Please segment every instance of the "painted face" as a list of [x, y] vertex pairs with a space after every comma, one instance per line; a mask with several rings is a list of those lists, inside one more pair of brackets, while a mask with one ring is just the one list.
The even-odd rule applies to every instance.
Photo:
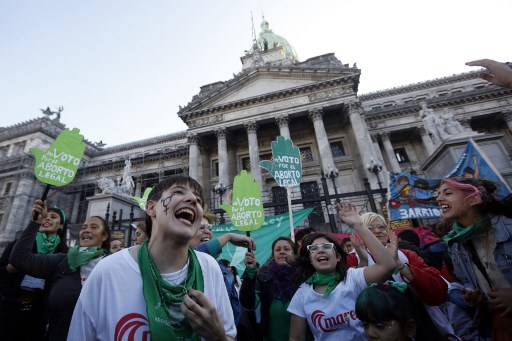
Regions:
[[137, 228], [136, 230], [134, 239], [135, 245], [141, 245], [145, 241], [148, 239], [147, 236], [146, 232], [140, 228]]
[[368, 340], [375, 341], [405, 341], [408, 339], [407, 336], [400, 326], [399, 322], [395, 320], [380, 322], [364, 322], [363, 324], [366, 336], [367, 336]]
[[473, 208], [468, 205], [466, 201], [466, 192], [456, 188], [446, 183], [444, 183], [439, 187], [438, 192], [437, 201], [440, 207], [442, 212], [443, 218], [450, 220], [453, 219], [458, 220], [462, 220], [466, 214], [467, 215], [472, 212]]
[[187, 243], [197, 234], [203, 215], [203, 209], [200, 197], [189, 185], [173, 184], [169, 189], [165, 190], [159, 200], [152, 200], [148, 201], [147, 208], [148, 213], [154, 216], [153, 221], [153, 234], [167, 235], [172, 236]]
[[114, 240], [110, 242], [110, 252], [113, 253], [114, 253], [123, 249], [123, 245], [121, 241], [119, 240]]
[[80, 246], [84, 247], [88, 247], [92, 246], [101, 247], [103, 243], [109, 236], [105, 233], [105, 229], [102, 221], [96, 217], [89, 217], [84, 223], [81, 229], [79, 234], [80, 240]]
[[289, 265], [288, 261], [289, 262], [292, 261], [294, 257], [294, 251], [292, 247], [288, 241], [284, 240], [280, 240], [274, 245], [273, 254], [274, 260], [276, 264], [281, 265]]
[[383, 245], [387, 245], [389, 239], [388, 238], [388, 233], [386, 224], [380, 219], [376, 218], [372, 220], [368, 226], [370, 230], [374, 235]]
[[319, 246], [314, 248], [317, 250], [310, 249], [309, 251], [311, 263], [315, 270], [319, 272], [328, 274], [335, 273], [337, 264], [341, 260], [341, 256], [336, 253], [335, 247], [330, 248], [328, 247], [330, 243], [327, 239], [323, 238], [318, 238], [313, 241], [311, 245]]
[[39, 228], [39, 232], [45, 233], [47, 236], [51, 236], [57, 234], [59, 230], [60, 229], [64, 227], [61, 224], [61, 219], [58, 213], [53, 211], [49, 211], [46, 218], [43, 221]]

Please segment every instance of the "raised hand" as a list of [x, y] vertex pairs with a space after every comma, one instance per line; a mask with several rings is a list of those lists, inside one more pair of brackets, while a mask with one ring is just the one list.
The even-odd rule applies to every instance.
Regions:
[[339, 211], [339, 217], [348, 225], [353, 228], [356, 227], [360, 227], [364, 225], [362, 219], [359, 214], [356, 206], [348, 202], [344, 202], [337, 204]]
[[276, 140], [272, 142], [272, 149], [273, 161], [267, 160], [260, 161], [260, 166], [268, 171], [274, 178], [277, 183], [282, 187], [291, 187], [298, 186], [302, 180], [302, 165], [300, 151], [298, 147], [294, 145], [292, 141], [282, 136], [278, 136]]

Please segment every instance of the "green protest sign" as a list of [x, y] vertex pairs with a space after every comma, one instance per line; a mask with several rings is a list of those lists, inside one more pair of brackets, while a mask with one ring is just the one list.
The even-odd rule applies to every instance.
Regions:
[[232, 204], [224, 204], [219, 206], [226, 211], [230, 217], [232, 225], [241, 231], [253, 231], [258, 229], [264, 222], [264, 214], [263, 205], [261, 197], [260, 186], [251, 175], [244, 170], [242, 170], [239, 176], [235, 176], [234, 180], [232, 198]]
[[69, 184], [74, 178], [85, 150], [85, 145], [83, 142], [83, 136], [79, 134], [79, 129], [75, 128], [72, 130], [63, 130], [45, 153], [37, 148], [31, 148], [30, 152], [35, 156], [36, 160], [34, 171], [37, 179], [43, 183], [59, 187]]
[[[257, 231], [251, 232], [251, 236], [256, 241], [257, 249], [253, 251], [258, 261], [261, 265], [273, 254], [270, 246], [274, 240], [281, 236], [290, 237], [290, 231], [289, 227], [291, 222], [288, 214], [282, 214], [280, 215], [266, 217], [262, 226]], [[245, 270], [244, 260], [245, 254], [248, 249], [228, 243], [223, 247], [221, 255], [217, 259], [225, 259], [229, 260], [232, 266], [236, 266], [240, 274]], [[299, 227], [308, 216], [312, 212], [313, 208], [311, 208], [293, 211], [293, 228]], [[213, 232], [215, 239], [226, 233], [242, 233], [237, 231], [233, 225], [229, 224], [222, 224], [213, 227]]]
[[137, 203], [141, 210], [145, 211], [147, 200], [150, 193], [152, 189], [152, 187], [147, 187], [144, 192], [144, 193], [142, 197], [132, 196], [132, 197]]
[[282, 187], [291, 187], [298, 186], [302, 180], [302, 165], [300, 151], [298, 147], [294, 145], [292, 141], [282, 136], [278, 136], [276, 140], [272, 142], [272, 149], [273, 161], [265, 160], [260, 162], [260, 166], [265, 169], [270, 173], [271, 173], [278, 185]]

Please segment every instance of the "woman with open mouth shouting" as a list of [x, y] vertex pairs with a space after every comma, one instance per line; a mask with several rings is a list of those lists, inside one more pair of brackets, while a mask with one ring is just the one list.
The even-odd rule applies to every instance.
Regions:
[[[357, 319], [355, 312], [355, 304], [357, 296], [371, 283], [382, 283], [391, 275], [396, 265], [390, 254], [378, 239], [365, 227], [356, 207], [350, 203], [344, 202], [339, 208], [339, 217], [356, 232], [375, 258], [375, 264], [362, 268], [351, 268], [347, 269], [346, 260], [347, 255], [333, 237], [320, 233], [315, 233], [306, 237], [301, 247], [298, 262], [302, 270], [302, 276], [305, 281], [299, 288], [292, 299], [288, 309], [291, 314], [290, 331], [290, 340], [305, 340], [306, 326], [309, 326], [316, 340], [366, 340], [362, 322]], [[397, 249], [396, 235], [391, 241], [391, 248]]]
[[36, 217], [37, 221], [31, 221], [16, 244], [9, 260], [12, 265], [32, 276], [47, 280], [51, 286], [48, 297], [48, 340], [66, 340], [72, 313], [83, 285], [94, 267], [106, 254], [109, 247], [109, 228], [101, 217], [94, 216], [87, 219], [80, 230], [79, 239], [80, 246], [70, 247], [67, 253], [43, 254], [34, 254], [30, 252], [39, 227], [51, 213], [46, 201], [36, 200], [32, 210], [32, 217]]
[[451, 227], [451, 231], [444, 236], [453, 264], [455, 276], [465, 285], [461, 290], [466, 303], [476, 307], [475, 311], [476, 317], [473, 321], [479, 321], [475, 327], [480, 328], [481, 336], [492, 330], [492, 340], [512, 340], [512, 271], [512, 194], [500, 200], [493, 196], [498, 186], [490, 181], [460, 177], [449, 177], [442, 180], [438, 192], [437, 200], [441, 209], [444, 221]]
[[196, 234], [203, 217], [204, 200], [202, 187], [195, 179], [184, 175], [175, 175], [167, 178], [156, 185], [149, 194], [146, 206], [146, 228], [150, 238], [141, 245], [126, 248], [108, 257], [97, 266], [85, 285], [75, 308], [68, 337], [69, 340], [191, 340], [234, 340], [236, 332], [232, 311], [220, 268], [214, 258], [202, 252], [196, 252], [187, 245]]

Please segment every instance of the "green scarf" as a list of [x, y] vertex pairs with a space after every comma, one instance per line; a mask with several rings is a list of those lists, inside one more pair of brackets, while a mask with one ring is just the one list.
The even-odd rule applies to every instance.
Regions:
[[339, 273], [329, 274], [327, 274], [316, 272], [313, 275], [306, 280], [306, 283], [310, 284], [323, 285], [327, 285], [327, 289], [325, 293], [324, 292], [323, 297], [328, 297], [333, 290], [334, 290], [336, 286], [336, 282], [340, 280], [341, 277]]
[[80, 266], [89, 263], [89, 261], [93, 259], [106, 254], [108, 252], [104, 249], [102, 249], [95, 246], [86, 247], [74, 246], [76, 247], [69, 248], [67, 256], [68, 261], [69, 269], [74, 272]]
[[468, 240], [476, 233], [480, 232], [484, 228], [491, 224], [489, 215], [484, 217], [484, 218], [471, 225], [467, 227], [462, 227], [456, 220], [452, 226], [452, 231], [445, 235], [443, 239], [446, 244], [450, 247], [453, 243], [458, 242], [464, 242]]
[[38, 254], [53, 254], [56, 248], [59, 244], [61, 240], [59, 235], [57, 234], [53, 235], [49, 237], [44, 233], [40, 232], [38, 232], [36, 236], [36, 241]]
[[163, 278], [158, 268], [154, 262], [149, 252], [148, 245], [148, 240], [140, 246], [138, 253], [138, 260], [143, 282], [143, 292], [147, 307], [147, 311], [152, 340], [200, 340], [200, 336], [192, 329], [188, 321], [182, 313], [180, 308], [184, 295], [188, 292], [190, 288], [204, 292], [204, 281], [202, 271], [196, 255], [192, 249], [188, 248], [189, 263], [187, 277], [185, 281], [176, 286], [172, 285]]

